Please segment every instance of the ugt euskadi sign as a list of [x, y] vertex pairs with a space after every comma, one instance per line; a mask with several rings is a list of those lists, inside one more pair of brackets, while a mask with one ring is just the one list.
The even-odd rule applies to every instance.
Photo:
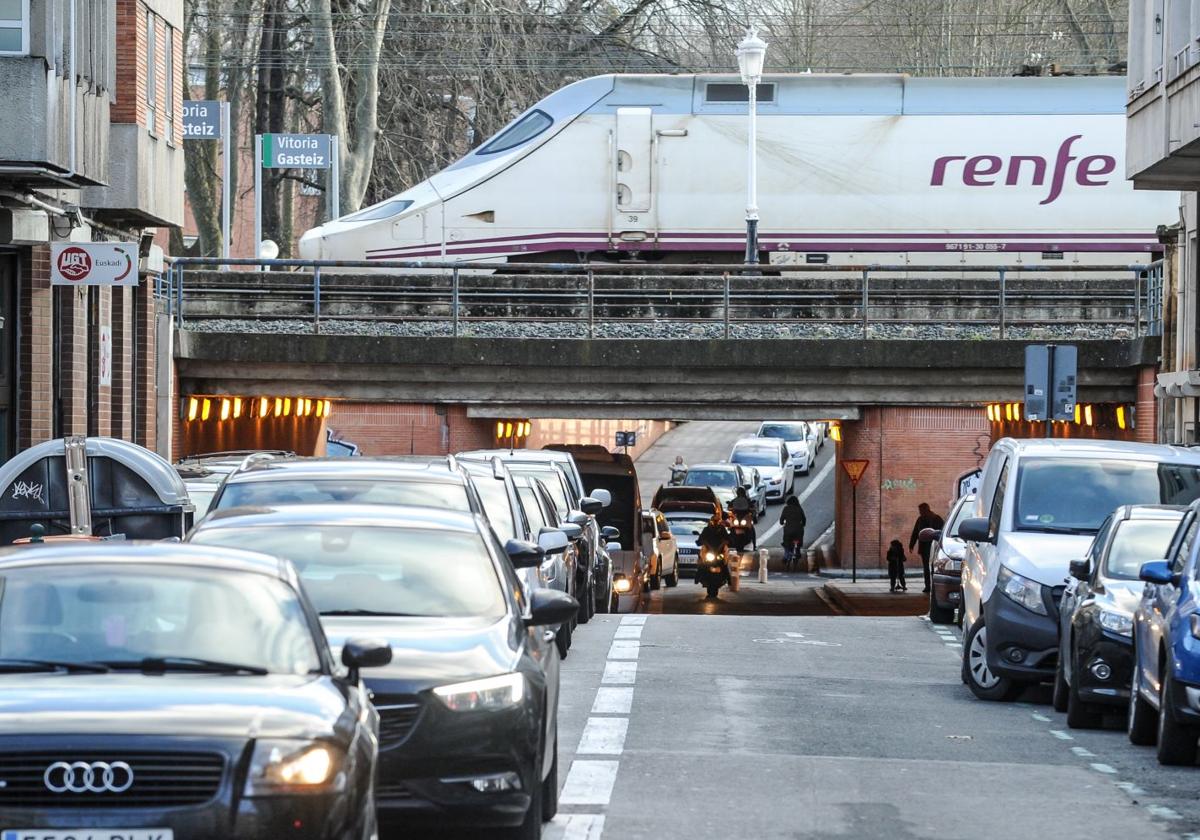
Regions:
[[51, 261], [50, 272], [52, 285], [80, 286], [97, 285], [126, 286], [138, 286], [138, 274], [139, 246], [135, 243], [102, 242], [85, 243], [61, 242], [51, 244]]

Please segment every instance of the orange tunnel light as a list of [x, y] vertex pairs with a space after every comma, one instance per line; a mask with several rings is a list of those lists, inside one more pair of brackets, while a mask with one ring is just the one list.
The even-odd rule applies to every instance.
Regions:
[[188, 400], [187, 415], [187, 421], [193, 421], [196, 419], [199, 407], [199, 403], [196, 397], [190, 397]]
[[203, 399], [201, 414], [201, 420], [206, 422], [209, 418], [211, 413], [211, 400], [207, 398]]

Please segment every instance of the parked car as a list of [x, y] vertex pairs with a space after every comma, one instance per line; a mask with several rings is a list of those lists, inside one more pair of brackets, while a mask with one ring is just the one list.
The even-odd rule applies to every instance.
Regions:
[[1139, 578], [1141, 565], [1149, 558], [1165, 557], [1186, 507], [1144, 506], [1121, 506], [1104, 521], [1084, 558], [1070, 562], [1070, 573], [1074, 579], [1066, 590], [1060, 609], [1060, 643], [1053, 698], [1055, 710], [1067, 713], [1067, 724], [1073, 728], [1099, 728], [1105, 706], [1128, 706], [1132, 666], [1132, 641], [1133, 617], [1145, 585]]
[[1003, 438], [994, 445], [985, 464], [973, 515], [960, 523], [958, 534], [967, 543], [962, 572], [964, 636], [962, 676], [976, 697], [987, 700], [1012, 699], [1025, 685], [1054, 678], [1059, 646], [1059, 602], [1065, 589], [1069, 560], [1083, 556], [1105, 517], [1124, 504], [1186, 504], [1200, 495], [1200, 452], [1188, 448], [1096, 440], [1018, 440]]
[[12, 552], [0, 558], [4, 594], [0, 609], [0, 687], [6, 699], [0, 718], [0, 821], [4, 837], [107, 837], [120, 825], [119, 836], [209, 840], [217, 825], [225, 838], [291, 838], [372, 837], [375, 831], [374, 783], [380, 720], [359, 677], [360, 669], [386, 665], [392, 653], [384, 642], [356, 639], [341, 646], [342, 671], [337, 669], [314, 608], [305, 595], [293, 566], [272, 557], [232, 549], [121, 541], [54, 545]]
[[[482, 504], [484, 512], [498, 539], [503, 543], [511, 539], [537, 542], [538, 534], [534, 533], [524, 513], [512, 475], [500, 459], [494, 459], [490, 462], [465, 460], [458, 460], [458, 465], [470, 480]], [[526, 597], [542, 585], [538, 568], [523, 568], [516, 571], [525, 591]]]
[[757, 433], [757, 437], [784, 440], [791, 457], [791, 462], [796, 474], [808, 475], [816, 462], [818, 445], [818, 438], [814, 429], [806, 421], [763, 421]]
[[584, 535], [578, 546], [581, 553], [576, 591], [581, 594], [581, 604], [585, 607], [580, 619], [584, 624], [598, 611], [606, 611], [611, 603], [613, 572], [606, 557], [598, 555], [600, 527], [594, 513], [609, 503], [606, 491], [591, 493], [585, 491], [583, 478], [570, 451], [546, 448], [541, 450], [510, 449], [480, 450], [460, 453], [458, 457], [465, 459], [488, 459], [499, 457], [507, 464], [548, 465], [560, 470], [566, 479], [570, 496], [569, 505], [572, 512], [569, 519], [584, 528]]
[[652, 508], [661, 513], [674, 539], [681, 573], [695, 570], [699, 554], [697, 539], [705, 526], [714, 515], [723, 515], [723, 509], [715, 493], [708, 487], [660, 487], [652, 500]]
[[608, 526], [616, 529], [617, 535], [608, 541], [607, 552], [613, 564], [613, 593], [610, 608], [614, 613], [622, 600], [640, 602], [648, 582], [648, 573], [643, 563], [641, 519], [642, 506], [636, 470], [632, 458], [622, 453], [610, 453], [605, 447], [597, 445], [564, 445], [558, 449], [571, 455], [593, 498], [603, 491], [610, 503], [596, 515], [596, 521], [601, 528]]
[[684, 480], [684, 487], [710, 487], [717, 496], [723, 507], [727, 508], [734, 498], [738, 487], [749, 487], [749, 479], [746, 469], [740, 465], [729, 463], [709, 463], [690, 466]]
[[954, 614], [961, 604], [961, 568], [966, 546], [958, 536], [958, 525], [971, 514], [975, 496], [968, 495], [958, 499], [945, 519], [946, 525], [931, 546], [930, 559], [931, 581], [929, 616], [933, 623], [950, 623], [954, 618]]
[[646, 559], [650, 588], [657, 591], [664, 582], [669, 589], [677, 586], [679, 579], [679, 561], [676, 541], [663, 514], [657, 510], [651, 509], [642, 513], [642, 544], [644, 553], [648, 552]]
[[765, 500], [775, 499], [781, 501], [793, 491], [795, 468], [792, 462], [787, 445], [783, 440], [763, 437], [750, 437], [735, 442], [728, 461], [750, 469], [757, 469], [764, 479], [766, 485]]
[[175, 469], [183, 480], [195, 508], [195, 518], [198, 520], [206, 514], [216, 493], [225, 477], [240, 466], [252, 455], [270, 455], [276, 457], [293, 457], [293, 453], [280, 450], [239, 450], [207, 453], [188, 456], [176, 462]]
[[193, 545], [246, 547], [293, 560], [335, 650], [352, 637], [367, 632], [391, 642], [393, 663], [370, 673], [366, 681], [381, 719], [376, 795], [380, 824], [408, 830], [428, 825], [515, 826], [521, 838], [536, 838], [557, 809], [559, 657], [546, 628], [567, 622], [578, 612], [578, 602], [561, 592], [538, 588], [527, 600], [512, 568], [539, 565], [544, 552], [531, 543], [513, 540], [502, 546], [483, 516], [416, 506], [295, 505], [214, 512], [188, 536]]
[[[573, 541], [581, 531], [578, 526], [559, 522], [553, 503], [543, 483], [537, 478], [527, 475], [518, 475], [513, 478], [525, 516], [538, 543], [546, 553], [538, 569], [540, 585], [575, 597], [579, 556]], [[565, 658], [572, 644], [574, 629], [579, 619], [577, 615], [556, 629], [556, 639], [560, 655]], [[555, 533], [565, 538], [560, 541], [555, 540]], [[569, 536], [561, 528], [571, 529]]]

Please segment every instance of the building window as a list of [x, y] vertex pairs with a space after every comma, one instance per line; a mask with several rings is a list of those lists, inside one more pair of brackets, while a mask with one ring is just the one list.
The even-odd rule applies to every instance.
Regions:
[[0, 0], [0, 55], [13, 56], [23, 56], [29, 54], [29, 31], [30, 15], [29, 0]]
[[148, 126], [151, 134], [155, 134], [157, 125], [156, 112], [157, 101], [156, 52], [156, 26], [155, 17], [152, 12], [147, 12], [146, 19], [146, 97]]
[[173, 34], [173, 28], [166, 25], [163, 48], [164, 52], [165, 79], [164, 100], [166, 128], [165, 133], [168, 143], [174, 143], [175, 96], [175, 86]]

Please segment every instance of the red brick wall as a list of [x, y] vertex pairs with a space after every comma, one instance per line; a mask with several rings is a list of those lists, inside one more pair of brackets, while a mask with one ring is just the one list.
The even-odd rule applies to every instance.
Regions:
[[134, 291], [134, 326], [137, 336], [133, 371], [136, 391], [135, 402], [134, 442], [152, 450], [156, 449], [157, 440], [156, 427], [155, 368], [156, 361], [155, 306], [153, 299], [153, 281], [145, 278]]
[[127, 287], [113, 289], [112, 309], [113, 373], [111, 398], [112, 416], [112, 435], [124, 439], [133, 438], [132, 412], [133, 338], [133, 290]]
[[60, 370], [56, 372], [61, 409], [62, 435], [86, 435], [88, 431], [88, 355], [87, 351], [88, 327], [86, 288], [57, 287], [54, 292], [59, 298], [59, 318], [55, 328], [61, 332], [62, 338], [59, 349]]
[[23, 449], [50, 438], [53, 430], [53, 365], [52, 290], [49, 280], [49, 246], [36, 246], [24, 253], [21, 266], [22, 280], [18, 304], [20, 331], [18, 350], [18, 365], [21, 384], [18, 411], [18, 446]]
[[110, 119], [112, 123], [137, 124], [147, 128], [146, 81], [146, 7], [136, 0], [117, 0], [116, 11], [117, 40], [116, 51], [116, 100], [110, 108]]
[[[347, 402], [334, 404], [327, 424], [336, 437], [358, 445], [362, 455], [444, 454], [494, 446], [494, 421], [467, 418], [465, 406], [436, 407], [431, 404], [411, 404]], [[438, 408], [444, 408], [445, 415], [437, 414]]]
[[[886, 407], [862, 409], [862, 420], [842, 423], [843, 442], [838, 445], [838, 458], [865, 459], [871, 461], [857, 489], [857, 551], [859, 568], [884, 567], [883, 556], [891, 539], [900, 539], [906, 547], [919, 503], [928, 502], [934, 510], [944, 515], [952, 495], [953, 479], [983, 462], [992, 443], [991, 429], [981, 408], [957, 408]], [[836, 526], [837, 552], [843, 567], [850, 567], [852, 555], [852, 485], [841, 466], [836, 467], [838, 514]]]
[[1139, 370], [1137, 390], [1135, 439], [1140, 442], [1151, 443], [1158, 443], [1158, 423], [1157, 412], [1158, 402], [1154, 394], [1154, 388], [1156, 381], [1157, 367], [1144, 367]]
[[112, 385], [101, 385], [101, 327], [111, 327], [113, 287], [95, 287], [89, 290], [89, 326], [87, 340], [89, 360], [89, 377], [91, 381], [88, 426], [88, 435], [112, 436]]

